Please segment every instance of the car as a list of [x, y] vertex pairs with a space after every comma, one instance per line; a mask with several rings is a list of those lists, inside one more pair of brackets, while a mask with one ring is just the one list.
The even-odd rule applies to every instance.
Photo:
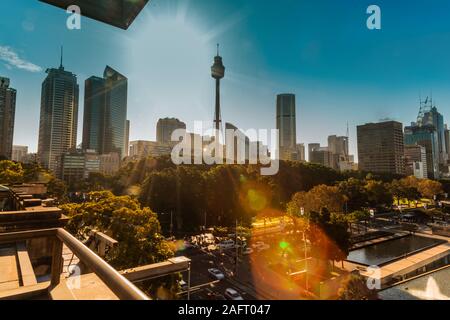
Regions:
[[219, 269], [215, 268], [211, 268], [209, 269], [208, 270], [208, 274], [209, 272], [210, 276], [218, 280], [222, 280], [226, 277], [225, 276]]
[[182, 291], [186, 291], [188, 290], [188, 286], [186, 282], [184, 280], [180, 280], [182, 281], [179, 281], [179, 285], [180, 285]]
[[244, 300], [240, 294], [234, 289], [230, 288], [227, 288], [225, 291], [225, 297], [229, 300], [233, 300], [235, 301], [240, 300]]
[[254, 251], [252, 248], [248, 247], [246, 247], [242, 252], [243, 255], [248, 255], [253, 253]]
[[219, 243], [219, 248], [223, 250], [226, 249], [230, 249], [235, 247], [235, 244], [233, 240], [225, 240]]

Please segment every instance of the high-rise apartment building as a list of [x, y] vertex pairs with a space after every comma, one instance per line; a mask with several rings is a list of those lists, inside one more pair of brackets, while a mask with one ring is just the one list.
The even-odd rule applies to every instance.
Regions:
[[13, 140], [14, 128], [15, 117], [16, 101], [16, 90], [10, 87], [10, 81], [8, 78], [0, 77], [0, 156], [7, 157], [5, 158], [11, 159], [12, 155]]
[[370, 123], [363, 125], [357, 126], [357, 145], [359, 161], [359, 169], [363, 171], [372, 172], [384, 173], [401, 174], [405, 174], [404, 157], [403, 124], [395, 121], [387, 121], [378, 123]]
[[70, 149], [76, 147], [77, 134], [79, 88], [76, 75], [64, 69], [61, 58], [61, 63], [58, 69], [53, 68], [46, 70], [47, 76], [42, 85], [40, 119], [39, 134], [38, 153], [39, 161], [43, 167], [49, 169], [54, 172], [58, 172], [60, 163], [61, 155]]
[[122, 158], [128, 154], [127, 149], [127, 138], [129, 128], [127, 122], [127, 109], [128, 79], [123, 75], [107, 65], [102, 78], [93, 76], [85, 81], [85, 107], [83, 125], [83, 141], [82, 146], [84, 150], [94, 150], [100, 154], [105, 154], [115, 152]]
[[167, 145], [174, 144], [171, 140], [171, 136], [174, 131], [178, 129], [182, 129], [186, 130], [186, 124], [178, 119], [174, 118], [165, 118], [163, 119], [159, 119], [157, 123], [157, 130], [156, 134], [157, 138], [157, 142], [160, 144]]

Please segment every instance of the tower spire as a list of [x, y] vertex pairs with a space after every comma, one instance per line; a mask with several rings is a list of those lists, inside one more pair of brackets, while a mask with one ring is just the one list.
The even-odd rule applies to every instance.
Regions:
[[218, 42], [217, 44], [217, 56], [219, 56], [219, 50], [220, 46]]

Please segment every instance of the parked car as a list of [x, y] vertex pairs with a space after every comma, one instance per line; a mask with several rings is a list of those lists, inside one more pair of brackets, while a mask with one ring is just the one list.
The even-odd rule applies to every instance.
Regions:
[[234, 301], [240, 300], [244, 300], [240, 294], [234, 289], [230, 288], [227, 288], [225, 291], [225, 297], [229, 300], [236, 300]]
[[210, 276], [218, 280], [222, 280], [226, 277], [225, 276], [219, 269], [215, 268], [211, 268], [209, 269], [208, 270], [208, 274], [209, 272]]
[[242, 252], [243, 255], [248, 255], [253, 253], [254, 251], [252, 248], [248, 247], [246, 247]]
[[188, 290], [188, 286], [186, 282], [184, 280], [180, 280], [182, 281], [179, 281], [180, 286], [182, 291], [186, 291]]
[[233, 240], [225, 240], [219, 243], [219, 248], [225, 250], [225, 249], [229, 249], [234, 248], [235, 244]]

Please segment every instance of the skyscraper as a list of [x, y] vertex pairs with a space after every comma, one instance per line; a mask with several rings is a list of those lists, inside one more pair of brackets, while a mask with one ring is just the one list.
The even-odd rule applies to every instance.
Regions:
[[78, 110], [79, 88], [76, 75], [65, 70], [62, 63], [62, 55], [59, 69], [52, 68], [46, 70], [47, 76], [42, 85], [40, 118], [38, 152], [39, 161], [42, 166], [55, 172], [58, 172], [61, 155], [70, 149], [76, 147], [77, 133]]
[[425, 147], [426, 153], [426, 160], [427, 172], [428, 178], [437, 179], [440, 177], [439, 166], [439, 143], [438, 134], [435, 127], [432, 125], [426, 125], [418, 126], [415, 124], [411, 126], [405, 127], [405, 133], [404, 137], [405, 145], [419, 145]]
[[101, 154], [104, 142], [105, 107], [105, 82], [103, 78], [93, 76], [85, 80], [84, 116], [83, 123], [83, 129], [82, 148], [85, 150], [94, 150]]
[[94, 150], [100, 154], [105, 154], [115, 152], [119, 154], [121, 159], [127, 155], [126, 149], [127, 131], [127, 107], [128, 79], [124, 76], [112, 68], [107, 66], [104, 72], [103, 78], [97, 77], [92, 77], [86, 80], [85, 85], [85, 108], [83, 124], [83, 141], [82, 145], [84, 150]]
[[291, 154], [296, 152], [297, 141], [296, 138], [296, 100], [294, 94], [281, 94], [277, 96], [276, 128], [279, 130], [279, 143], [280, 159], [285, 160], [290, 160]]
[[11, 81], [7, 78], [0, 77], [0, 156], [7, 157], [5, 158], [11, 159], [12, 155], [13, 138], [14, 130], [15, 113], [16, 103], [16, 90], [9, 87]]
[[422, 125], [430, 125], [434, 126], [437, 133], [438, 143], [438, 156], [440, 165], [446, 165], [448, 158], [446, 147], [445, 138], [445, 129], [443, 116], [437, 109], [434, 105], [429, 111], [424, 113], [424, 116], [422, 121]]
[[129, 155], [129, 151], [130, 135], [130, 120], [127, 120], [126, 122], [126, 126], [125, 143], [125, 156], [127, 156]]
[[157, 130], [156, 134], [157, 138], [157, 141], [159, 144], [168, 145], [172, 144], [171, 137], [172, 133], [176, 130], [178, 129], [182, 129], [186, 130], [186, 124], [178, 119], [176, 118], [162, 118], [164, 119], [159, 119], [157, 123]]
[[398, 174], [405, 174], [404, 157], [403, 124], [395, 121], [386, 121], [388, 122], [373, 123], [357, 126], [357, 143], [359, 162], [359, 169], [363, 171], [372, 172]]

